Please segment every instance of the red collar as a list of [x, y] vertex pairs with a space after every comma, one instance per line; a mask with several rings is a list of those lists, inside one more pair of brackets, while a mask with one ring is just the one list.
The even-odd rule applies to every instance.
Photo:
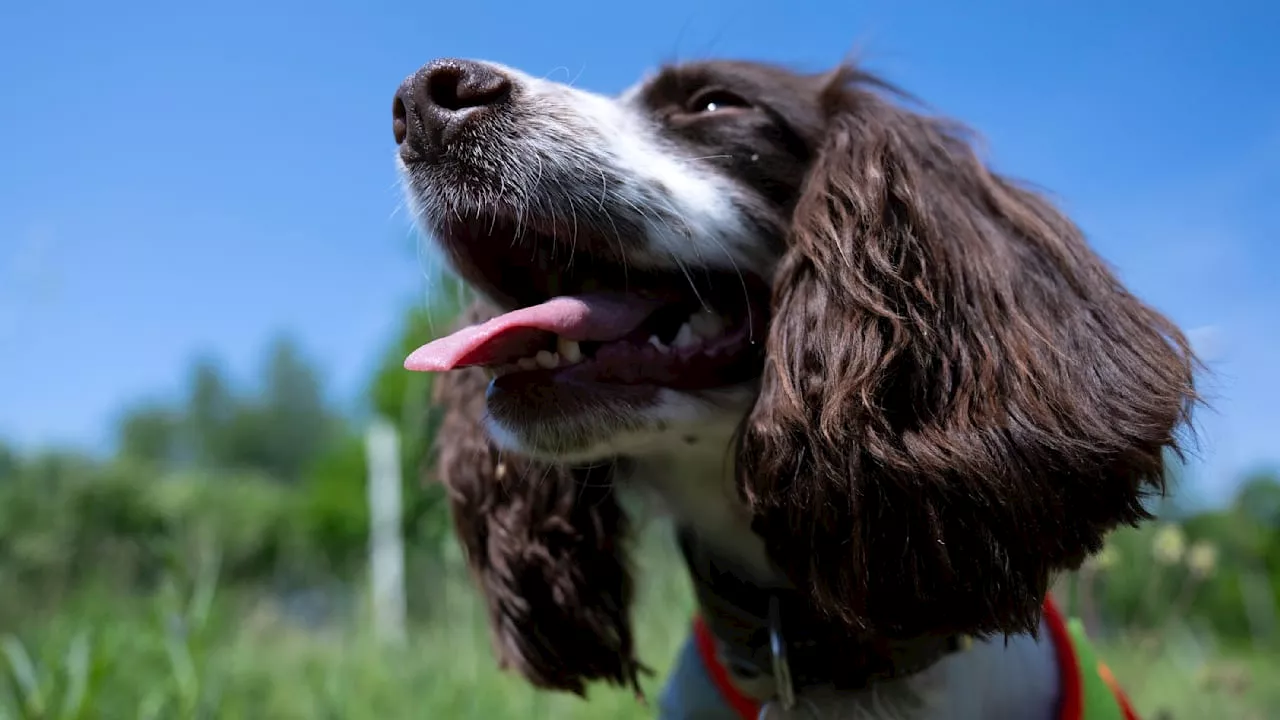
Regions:
[[[1052, 641], [1059, 670], [1062, 699], [1058, 720], [1084, 720], [1084, 696], [1079, 659], [1065, 619], [1050, 595], [1046, 596], [1043, 615]], [[695, 617], [693, 631], [698, 652], [711, 679], [728, 705], [744, 720], [757, 720], [760, 708], [756, 701], [744, 695], [732, 682], [727, 670], [718, 658], [714, 639], [701, 617]], [[1100, 666], [1099, 670], [1116, 696], [1126, 720], [1139, 720], [1124, 694], [1117, 687], [1104, 666]]]

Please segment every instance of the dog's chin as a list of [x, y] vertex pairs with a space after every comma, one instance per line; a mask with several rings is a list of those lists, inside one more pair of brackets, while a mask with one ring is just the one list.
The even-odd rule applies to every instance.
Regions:
[[596, 463], [621, 456], [642, 456], [670, 452], [681, 444], [711, 437], [726, 439], [733, 434], [757, 392], [758, 380], [695, 392], [652, 386], [637, 386], [600, 384], [505, 382], [502, 376], [490, 383], [486, 397], [487, 425], [492, 440], [503, 450], [544, 461], [580, 465]]

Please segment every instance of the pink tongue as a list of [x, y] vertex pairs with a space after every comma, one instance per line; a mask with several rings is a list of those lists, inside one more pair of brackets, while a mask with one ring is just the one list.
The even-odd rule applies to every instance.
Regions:
[[659, 301], [621, 293], [600, 292], [575, 296], [557, 297], [541, 304], [506, 313], [479, 325], [470, 326], [418, 348], [405, 360], [404, 367], [411, 371], [437, 372], [475, 365], [503, 365], [531, 355], [546, 345], [545, 333], [553, 333], [570, 340], [607, 342], [621, 338], [636, 328], [663, 303]]

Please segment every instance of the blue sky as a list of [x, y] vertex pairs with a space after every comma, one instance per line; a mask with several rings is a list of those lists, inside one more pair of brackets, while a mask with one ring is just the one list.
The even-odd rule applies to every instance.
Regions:
[[0, 4], [0, 436], [30, 446], [69, 443], [104, 449], [110, 441], [109, 422], [125, 401], [176, 391], [192, 356], [213, 351], [240, 374], [252, 373], [263, 345], [280, 330], [291, 332], [320, 363], [340, 398], [352, 403], [407, 304], [423, 302], [428, 282], [395, 182], [390, 118], [391, 96], [400, 79], [433, 57], [451, 55], [493, 59], [597, 91], [617, 92], [660, 60], [745, 55], [819, 70], [856, 49], [874, 69], [981, 132], [998, 167], [1051, 190], [1135, 291], [1193, 331], [1212, 359], [1211, 411], [1200, 416], [1203, 439], [1196, 475], [1206, 497], [1221, 497], [1239, 472], [1280, 459], [1280, 385], [1271, 369], [1280, 349], [1280, 228], [1276, 199], [1280, 197], [1280, 5], [1264, 2], [924, 2], [907, 0], [562, 2], [320, 1], [183, 3], [43, 0]]

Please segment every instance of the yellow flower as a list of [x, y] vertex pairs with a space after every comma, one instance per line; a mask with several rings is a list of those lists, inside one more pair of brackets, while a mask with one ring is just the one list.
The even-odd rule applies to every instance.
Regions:
[[1206, 578], [1215, 571], [1218, 554], [1217, 547], [1207, 541], [1198, 541], [1192, 545], [1187, 554], [1186, 562], [1191, 573], [1198, 578]]
[[1173, 524], [1167, 524], [1156, 532], [1153, 542], [1153, 554], [1157, 562], [1166, 565], [1171, 565], [1181, 562], [1186, 552], [1186, 538], [1180, 526]]

